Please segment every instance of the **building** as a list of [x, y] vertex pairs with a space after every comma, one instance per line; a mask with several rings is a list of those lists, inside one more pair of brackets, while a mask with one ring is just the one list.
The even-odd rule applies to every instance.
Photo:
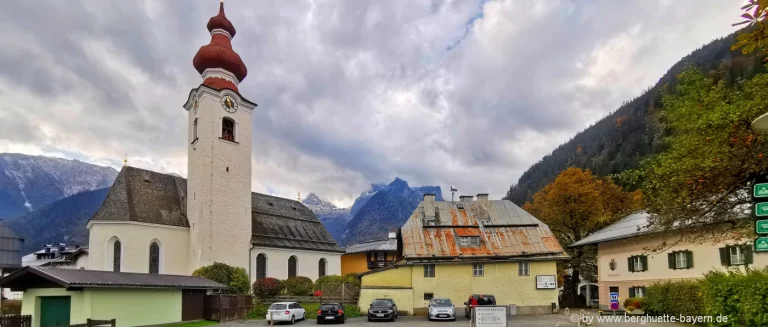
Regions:
[[200, 277], [151, 274], [123, 273], [74, 269], [46, 268], [27, 266], [7, 276], [0, 281], [0, 286], [10, 288], [15, 291], [23, 291], [22, 315], [33, 315], [32, 326], [65, 326], [73, 324], [85, 324], [87, 319], [102, 320], [116, 319], [117, 326], [142, 326], [155, 325], [202, 319], [204, 295], [210, 291], [223, 289], [225, 286]]
[[[628, 297], [641, 297], [645, 295], [646, 287], [657, 282], [702, 278], [708, 271], [731, 269], [743, 269], [748, 266], [765, 267], [768, 263], [768, 255], [755, 253], [750, 241], [731, 240], [719, 241], [714, 239], [691, 242], [684, 240], [680, 241], [684, 229], [664, 234], [654, 232], [649, 226], [650, 215], [644, 212], [638, 212], [625, 217], [571, 245], [572, 246], [597, 245], [597, 255], [599, 298], [600, 309], [608, 309], [610, 301], [609, 292], [618, 292], [621, 302]], [[664, 242], [671, 245], [659, 252], [648, 251], [657, 247]]]
[[88, 268], [88, 249], [77, 245], [67, 245], [64, 243], [59, 243], [55, 245], [51, 244], [47, 244], [40, 250], [22, 257], [22, 266], [52, 267], [68, 269], [84, 269]]
[[569, 258], [548, 226], [507, 200], [489, 200], [487, 194], [479, 194], [475, 202], [471, 196], [463, 196], [459, 202], [435, 201], [434, 195], [426, 194], [421, 202], [399, 231], [398, 238], [399, 255], [403, 258], [393, 265], [361, 274], [361, 292], [359, 304], [364, 311], [374, 298], [386, 297], [394, 299], [400, 310], [415, 314], [426, 314], [428, 301], [433, 297], [450, 298], [457, 308], [462, 308], [471, 294], [495, 294], [498, 305], [509, 305], [514, 314], [552, 313], [558, 303], [556, 261]]
[[342, 275], [357, 273], [361, 273], [376, 269], [383, 268], [394, 263], [397, 259], [397, 241], [395, 232], [389, 232], [387, 240], [379, 240], [366, 242], [349, 246], [345, 248], [345, 253], [341, 258], [341, 269]]
[[[5, 276], [22, 267], [22, 248], [24, 239], [15, 232], [0, 219], [0, 276]], [[0, 288], [0, 302], [5, 299], [13, 299], [20, 294], [18, 294], [11, 292], [7, 289]]]
[[304, 276], [314, 279], [327, 274], [339, 274], [342, 250], [311, 211], [297, 201], [251, 192], [252, 114], [257, 105], [239, 93], [238, 84], [247, 76], [247, 68], [230, 44], [237, 31], [225, 15], [222, 3], [218, 14], [209, 20], [207, 27], [211, 35], [210, 43], [201, 47], [193, 59], [193, 65], [202, 77], [202, 84], [191, 90], [183, 106], [188, 116], [188, 179], [127, 166], [121, 169], [102, 206], [86, 225], [89, 230], [89, 269], [123, 272], [188, 275], [199, 267], [219, 262], [247, 269], [251, 280], [261, 277], [274, 277], [282, 279], [294, 276]]

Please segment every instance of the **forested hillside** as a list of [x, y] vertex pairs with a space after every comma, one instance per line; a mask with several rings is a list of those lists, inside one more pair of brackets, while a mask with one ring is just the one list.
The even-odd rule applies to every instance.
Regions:
[[740, 52], [729, 50], [738, 33], [716, 40], [693, 52], [671, 67], [663, 77], [651, 88], [638, 97], [627, 102], [614, 112], [578, 134], [530, 167], [510, 189], [505, 197], [521, 206], [543, 187], [553, 181], [559, 173], [569, 167], [588, 169], [599, 176], [606, 176], [637, 167], [641, 159], [648, 155], [662, 150], [663, 146], [660, 141], [664, 132], [652, 120], [649, 115], [656, 110], [661, 110], [661, 92], [665, 85], [674, 85], [677, 75], [690, 65], [698, 67], [709, 76], [724, 80], [730, 84], [740, 78], [749, 78], [764, 71], [762, 56], [744, 57]]

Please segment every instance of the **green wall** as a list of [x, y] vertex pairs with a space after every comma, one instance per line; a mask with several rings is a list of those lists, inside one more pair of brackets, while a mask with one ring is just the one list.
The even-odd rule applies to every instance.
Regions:
[[71, 308], [70, 315], [70, 324], [78, 324], [85, 323], [88, 315], [90, 314], [89, 309], [85, 304], [86, 293], [78, 291], [67, 291], [63, 288], [47, 288], [43, 289], [27, 289], [23, 294], [22, 310], [21, 311], [22, 315], [33, 315], [33, 327], [40, 327], [40, 316], [41, 302], [40, 297], [49, 296], [70, 296], [71, 299], [70, 304]]

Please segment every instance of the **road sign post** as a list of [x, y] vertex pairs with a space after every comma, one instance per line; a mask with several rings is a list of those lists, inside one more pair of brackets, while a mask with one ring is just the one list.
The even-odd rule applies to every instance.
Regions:
[[610, 295], [610, 309], [614, 311], [618, 310], [619, 308], [619, 296], [618, 292], [611, 292]]

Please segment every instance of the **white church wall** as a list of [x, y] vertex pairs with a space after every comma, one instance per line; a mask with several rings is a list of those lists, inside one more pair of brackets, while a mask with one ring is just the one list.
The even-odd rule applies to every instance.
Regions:
[[256, 267], [258, 254], [263, 253], [267, 255], [267, 263], [266, 276], [281, 279], [288, 279], [288, 260], [294, 254], [297, 258], [297, 276], [302, 276], [317, 280], [319, 276], [319, 261], [322, 257], [327, 260], [326, 271], [326, 275], [341, 275], [341, 257], [342, 253], [326, 252], [320, 252], [304, 250], [288, 249], [281, 249], [261, 247], [256, 247], [251, 250], [251, 267], [250, 271], [252, 283], [256, 278]]
[[187, 250], [189, 239], [189, 228], [134, 222], [99, 222], [91, 221], [88, 226], [90, 232], [89, 241], [88, 269], [95, 270], [112, 270], [113, 245], [115, 237], [120, 240], [122, 252], [121, 257], [121, 272], [149, 273], [149, 248], [152, 241], [157, 240], [160, 246], [160, 274], [175, 274], [188, 275], [188, 263]]
[[79, 269], [88, 269], [89, 265], [89, 255], [87, 254], [83, 254], [78, 257], [76, 261], [75, 260], [74, 268]]

